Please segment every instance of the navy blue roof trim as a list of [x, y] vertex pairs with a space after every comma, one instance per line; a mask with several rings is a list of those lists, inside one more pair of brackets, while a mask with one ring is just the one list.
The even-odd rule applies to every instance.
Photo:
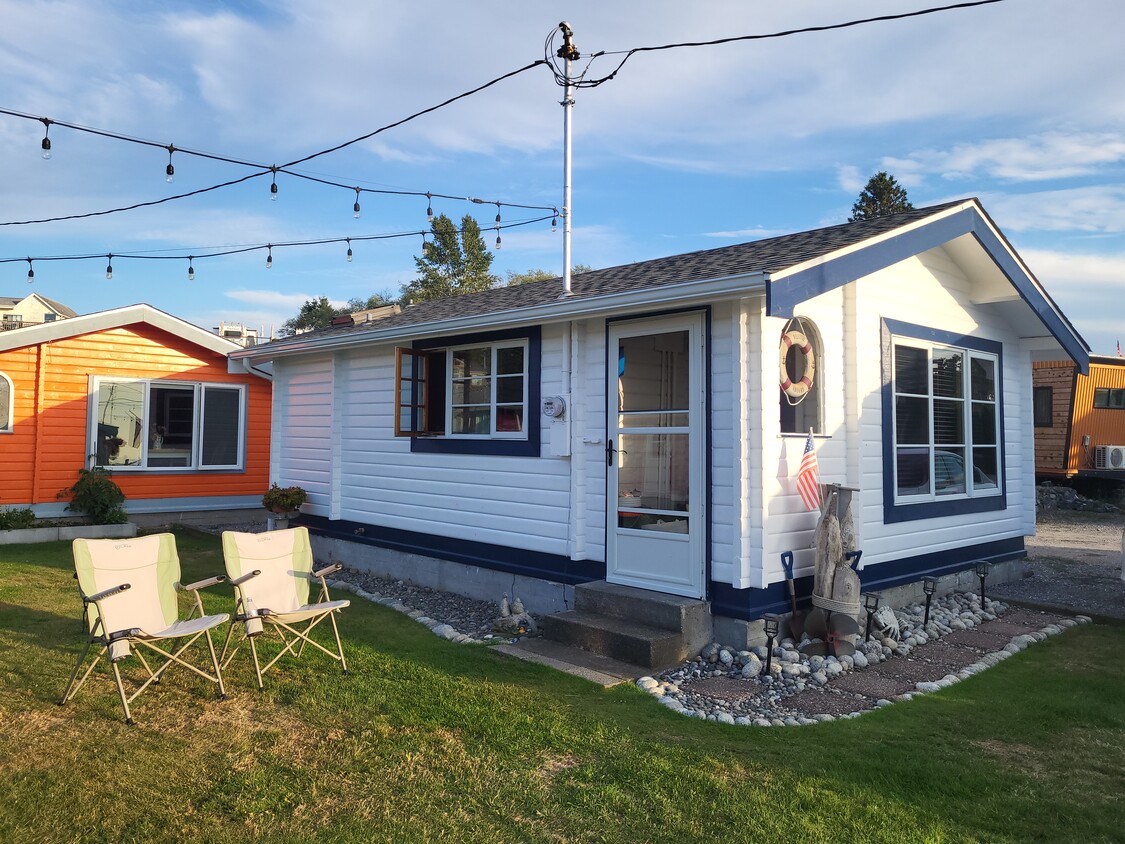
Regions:
[[925, 223], [917, 228], [901, 233], [775, 281], [771, 279], [767, 288], [767, 312], [770, 316], [791, 317], [797, 304], [967, 234], [972, 235], [1013, 285], [1020, 296], [1084, 373], [1088, 372], [1089, 349], [1071, 325], [1061, 318], [1051, 302], [1015, 259], [1011, 248], [995, 234], [985, 217], [975, 208], [967, 208], [954, 214]]

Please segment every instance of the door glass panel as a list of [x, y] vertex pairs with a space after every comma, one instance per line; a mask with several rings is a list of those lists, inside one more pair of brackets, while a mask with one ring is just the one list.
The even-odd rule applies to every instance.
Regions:
[[684, 512], [688, 511], [689, 491], [689, 438], [687, 434], [629, 434], [620, 436], [618, 458], [618, 508], [630, 510], [654, 510]]
[[689, 405], [689, 331], [678, 331], [660, 334], [623, 338], [619, 341], [618, 360], [618, 409], [624, 412], [673, 410], [685, 410]]

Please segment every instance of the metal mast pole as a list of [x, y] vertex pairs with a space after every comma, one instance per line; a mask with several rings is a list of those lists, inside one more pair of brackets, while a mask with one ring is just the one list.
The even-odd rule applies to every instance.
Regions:
[[571, 187], [572, 173], [572, 112], [574, 103], [571, 76], [571, 63], [580, 56], [573, 40], [573, 33], [568, 23], [564, 21], [558, 25], [563, 36], [564, 42], [557, 52], [557, 56], [565, 60], [565, 88], [564, 99], [561, 104], [564, 109], [564, 177], [562, 218], [563, 216], [563, 297], [571, 295], [571, 241], [572, 191]]

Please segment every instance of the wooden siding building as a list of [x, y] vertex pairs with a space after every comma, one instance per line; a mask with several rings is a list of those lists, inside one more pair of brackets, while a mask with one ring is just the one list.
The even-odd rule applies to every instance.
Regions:
[[1033, 372], [1035, 444], [1035, 471], [1038, 476], [1064, 478], [1096, 478], [1125, 481], [1125, 463], [1117, 455], [1125, 456], [1125, 358], [1109, 356], [1091, 355], [1088, 374], [1081, 373], [1072, 361], [1035, 362]]
[[66, 503], [56, 496], [75, 482], [79, 468], [95, 464], [107, 467], [127, 497], [128, 513], [175, 513], [260, 507], [261, 495], [268, 486], [271, 385], [267, 372], [228, 362], [227, 354], [240, 346], [146, 305], [138, 305], [0, 333], [0, 506], [31, 507], [39, 516], [63, 516]]
[[526, 604], [561, 609], [570, 585], [596, 580], [709, 602], [713, 618], [750, 621], [787, 607], [781, 552], [794, 551], [799, 593], [809, 594], [814, 566], [813, 537], [819, 514], [804, 507], [795, 482], [811, 428], [822, 481], [852, 487], [864, 588], [877, 590], [970, 568], [975, 560], [1010, 561], [1024, 555], [1024, 536], [1035, 531], [1031, 368], [1033, 360], [1069, 358], [1084, 369], [1089, 349], [975, 200], [966, 200], [866, 221], [583, 273], [564, 296], [558, 279], [418, 304], [379, 320], [339, 326], [232, 353], [232, 358], [274, 364], [273, 474], [282, 484], [300, 484], [310, 492], [302, 517], [334, 558], [377, 567], [392, 559], [419, 582], [487, 597], [517, 587]]

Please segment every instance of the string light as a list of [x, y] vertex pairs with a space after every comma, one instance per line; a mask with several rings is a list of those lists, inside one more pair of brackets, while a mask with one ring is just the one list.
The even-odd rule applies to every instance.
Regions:
[[552, 233], [557, 233], [557, 215], [552, 217], [551, 228]]
[[43, 160], [49, 160], [51, 157], [51, 141], [48, 135], [50, 126], [52, 121], [47, 118], [41, 118], [45, 128], [45, 133], [41, 142], [42, 156]]
[[113, 277], [112, 254], [107, 255], [106, 279], [110, 281]]
[[499, 202], [497, 202], [497, 213], [495, 217], [495, 228], [497, 233], [495, 245], [497, 250], [501, 250], [502, 246], [500, 233], [501, 223], [501, 206]]
[[273, 175], [273, 179], [270, 190], [271, 194], [271, 200], [276, 201], [278, 197], [278, 188], [276, 180], [276, 176], [278, 168], [275, 166], [271, 168]]
[[356, 199], [353, 207], [354, 215], [354, 219], [360, 219], [361, 213], [361, 209], [359, 199], [361, 191], [361, 187], [356, 187], [355, 190], [356, 195]]
[[432, 224], [434, 217], [432, 206], [432, 195], [428, 190], [425, 195], [427, 198], [427, 207], [426, 211], [427, 217], [427, 222]]
[[348, 246], [346, 254], [346, 259], [350, 264], [353, 260], [353, 251], [351, 245], [351, 239], [348, 237], [347, 242]]
[[175, 171], [172, 161], [172, 156], [175, 150], [174, 146], [170, 144], [167, 148], [169, 153], [169, 160], [166, 169], [166, 183], [173, 183]]
[[495, 243], [495, 247], [498, 251], [502, 248], [502, 244], [501, 237], [498, 230]]
[[[423, 253], [429, 255], [433, 253], [437, 244], [428, 239], [431, 232], [423, 230], [391, 233], [289, 241], [277, 243], [260, 243], [218, 248], [201, 254], [182, 252], [167, 254], [159, 250], [154, 253], [123, 253], [101, 252], [78, 254], [29, 256], [0, 258], [0, 265], [26, 261], [28, 265], [28, 282], [34, 281], [33, 261], [82, 261], [106, 259], [106, 274], [112, 271], [112, 260], [188, 260], [188, 281], [194, 281], [194, 259], [223, 257], [257, 251], [263, 249], [267, 250], [266, 268], [272, 268], [272, 249], [277, 248], [305, 247], [341, 243], [346, 243], [348, 252], [352, 251], [354, 242], [392, 240], [407, 237], [421, 236], [423, 243]], [[531, 225], [548, 220], [550, 216], [540, 216], [528, 219], [508, 222], [501, 225], [502, 229]], [[464, 230], [456, 229], [454, 233], [459, 235], [464, 234]]]

